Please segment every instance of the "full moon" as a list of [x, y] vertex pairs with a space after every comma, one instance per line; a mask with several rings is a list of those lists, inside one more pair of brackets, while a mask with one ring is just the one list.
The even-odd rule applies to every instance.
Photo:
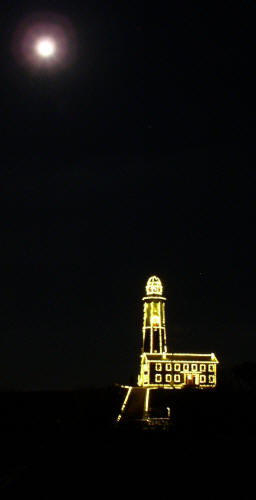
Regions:
[[53, 73], [53, 74], [69, 66], [74, 63], [76, 59], [77, 45], [76, 35], [70, 22], [66, 17], [50, 12], [31, 14], [20, 21], [13, 35], [12, 51], [18, 64], [26, 67], [34, 72], [39, 71], [45, 71], [47, 75]]
[[43, 58], [48, 58], [52, 57], [55, 53], [56, 51], [56, 47], [55, 43], [52, 39], [46, 38], [44, 38], [37, 41], [35, 48], [38, 55]]

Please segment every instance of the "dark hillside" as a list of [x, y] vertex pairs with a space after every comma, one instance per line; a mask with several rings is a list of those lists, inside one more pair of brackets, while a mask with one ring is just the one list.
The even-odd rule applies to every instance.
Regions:
[[[139, 463], [143, 470], [147, 469], [147, 458], [157, 455], [162, 457], [164, 467], [177, 467], [177, 462], [183, 454], [191, 454], [191, 450], [204, 450], [211, 449], [211, 453], [218, 451], [220, 458], [227, 455], [232, 459], [234, 449], [249, 449], [256, 441], [255, 416], [255, 393], [241, 388], [233, 380], [233, 385], [220, 386], [214, 391], [183, 390], [179, 391], [164, 391], [164, 400], [160, 390], [155, 392], [154, 401], [155, 406], [170, 405], [172, 424], [169, 431], [143, 431], [137, 426], [115, 426], [115, 420], [123, 400], [125, 390], [118, 386], [97, 389], [93, 388], [78, 391], [58, 392], [1, 392], [0, 397], [0, 423], [1, 449], [0, 486], [5, 493], [12, 494], [25, 491], [32, 497], [36, 489], [38, 498], [48, 498], [49, 488], [53, 491], [66, 492], [66, 488], [74, 488], [86, 484], [101, 488], [110, 488], [109, 477], [126, 473], [127, 469], [137, 467]], [[146, 461], [140, 462], [142, 449]], [[101, 480], [97, 479], [99, 473]]]

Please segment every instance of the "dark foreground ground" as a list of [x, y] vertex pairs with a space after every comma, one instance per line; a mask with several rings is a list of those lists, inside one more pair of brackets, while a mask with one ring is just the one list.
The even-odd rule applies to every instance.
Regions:
[[216, 488], [223, 492], [224, 486], [229, 492], [242, 486], [243, 496], [254, 480], [256, 434], [255, 421], [254, 394], [244, 390], [235, 391], [218, 388], [214, 391], [170, 391], [172, 415], [172, 422], [169, 431], [143, 431], [135, 425], [125, 425], [118, 427], [114, 425], [123, 397], [123, 389], [117, 386], [107, 388], [65, 392], [0, 392], [0, 442], [0, 498], [19, 498], [21, 494], [26, 498], [43, 499], [69, 497], [73, 498], [109, 496], [116, 498], [144, 496], [171, 497], [174, 486], [180, 490], [179, 498], [185, 498], [186, 490], [198, 497], [210, 494], [211, 498], [216, 495]]

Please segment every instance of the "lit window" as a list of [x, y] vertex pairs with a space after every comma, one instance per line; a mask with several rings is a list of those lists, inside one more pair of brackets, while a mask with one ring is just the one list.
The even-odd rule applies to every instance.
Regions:
[[205, 364], [201, 364], [200, 367], [200, 372], [205, 372], [206, 370], [206, 365]]
[[160, 318], [157, 316], [153, 316], [152, 318], [152, 322], [154, 326], [157, 325], [159, 325], [160, 321]]
[[171, 376], [172, 375], [168, 374], [166, 376], [166, 382], [171, 382]]
[[209, 372], [214, 372], [214, 366], [215, 365], [209, 364], [209, 369], [208, 367]]
[[189, 371], [189, 365], [188, 364], [184, 364], [183, 367], [184, 371]]
[[166, 371], [171, 371], [171, 365], [172, 364], [168, 363], [166, 365]]
[[197, 365], [196, 364], [192, 364], [192, 371], [197, 371]]
[[161, 382], [162, 380], [162, 376], [160, 374], [156, 374], [155, 378], [155, 382]]
[[200, 375], [200, 383], [205, 383], [206, 381], [206, 376], [204, 375]]
[[156, 363], [155, 369], [157, 370], [155, 371], [161, 371], [162, 370], [162, 366], [161, 363]]
[[174, 382], [180, 382], [180, 375], [176, 374], [175, 376], [174, 374]]
[[176, 364], [175, 363], [174, 368], [176, 371], [180, 371], [180, 364]]
[[214, 375], [209, 375], [209, 383], [214, 383], [215, 382], [215, 378]]

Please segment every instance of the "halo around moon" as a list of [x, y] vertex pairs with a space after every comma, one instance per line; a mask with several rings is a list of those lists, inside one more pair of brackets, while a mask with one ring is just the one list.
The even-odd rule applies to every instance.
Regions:
[[73, 28], [67, 18], [53, 13], [46, 12], [28, 16], [21, 21], [14, 34], [13, 41], [13, 50], [16, 61], [19, 65], [26, 66], [32, 70], [43, 69], [47, 68], [54, 71], [69, 65], [75, 60], [76, 42]]

